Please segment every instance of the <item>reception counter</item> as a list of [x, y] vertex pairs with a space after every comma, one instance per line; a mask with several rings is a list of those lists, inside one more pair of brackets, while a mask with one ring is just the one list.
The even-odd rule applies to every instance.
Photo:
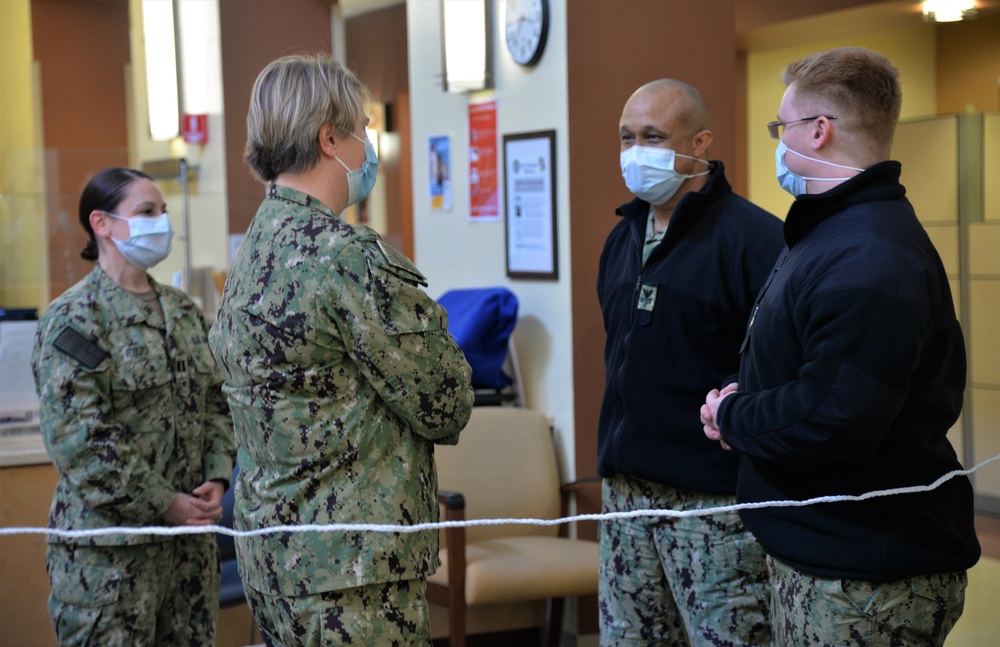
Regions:
[[0, 467], [51, 464], [44, 446], [37, 419], [0, 422]]
[[[5, 644], [38, 647], [56, 645], [49, 623], [47, 611], [49, 588], [44, 562], [46, 539], [43, 534], [0, 535], [0, 606], [4, 611], [0, 616], [0, 633]], [[0, 455], [3, 461], [0, 471], [0, 527], [45, 527], [53, 491], [58, 480], [58, 473], [48, 460], [43, 448], [40, 455], [25, 445], [12, 452], [8, 446]]]
[[[49, 586], [44, 563], [46, 540], [45, 534], [0, 535], [0, 621], [0, 643], [22, 647], [54, 647], [56, 643], [50, 626], [47, 609]], [[22, 527], [41, 528], [46, 526], [53, 491], [58, 481], [58, 472], [52, 465], [44, 449], [40, 434], [20, 433], [0, 437], [0, 528]], [[246, 604], [220, 610], [217, 628], [216, 646], [223, 647], [248, 644], [251, 636], [251, 615]], [[260, 635], [257, 631], [255, 642], [260, 643]]]

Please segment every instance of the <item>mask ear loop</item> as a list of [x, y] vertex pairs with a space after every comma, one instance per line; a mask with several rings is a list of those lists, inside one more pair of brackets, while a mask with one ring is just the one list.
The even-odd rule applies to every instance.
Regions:
[[711, 173], [711, 164], [709, 161], [696, 157], [686, 155], [674, 152], [674, 157], [680, 157], [700, 162], [710, 167], [702, 172], [690, 174], [679, 174], [688, 179], [707, 175]]
[[[129, 219], [112, 213], [107, 211], [101, 210], [96, 210], [100, 213], [107, 218], [112, 218], [118, 220], [122, 220], [128, 222]], [[129, 237], [124, 240], [120, 241], [114, 238], [109, 224], [107, 238], [112, 241], [118, 243], [122, 243], [127, 241], [131, 236], [131, 227], [129, 227]]]
[[[345, 164], [337, 155], [334, 155], [334, 159], [336, 159], [345, 169], [349, 173], [358, 169], [352, 169]], [[365, 144], [365, 140], [357, 136], [355, 133], [351, 133], [351, 136], [364, 144]], [[366, 147], [366, 160], [367, 158], [367, 145]]]
[[[785, 145], [785, 152], [790, 152], [802, 158], [815, 162], [835, 167], [858, 172], [862, 172], [866, 169], [847, 166], [807, 156], [791, 149]], [[847, 179], [851, 178], [816, 178], [806, 177], [807, 180], [828, 181], [834, 181]]]

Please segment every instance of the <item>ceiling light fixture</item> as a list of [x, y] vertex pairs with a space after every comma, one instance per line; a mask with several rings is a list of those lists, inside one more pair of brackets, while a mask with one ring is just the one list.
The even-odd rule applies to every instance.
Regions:
[[180, 131], [180, 98], [176, 32], [177, 0], [142, 0], [143, 35], [145, 58], [145, 72], [150, 132], [151, 139], [155, 141], [166, 141], [178, 136]]
[[925, 0], [922, 4], [923, 20], [929, 22], [953, 22], [976, 17], [975, 0]]

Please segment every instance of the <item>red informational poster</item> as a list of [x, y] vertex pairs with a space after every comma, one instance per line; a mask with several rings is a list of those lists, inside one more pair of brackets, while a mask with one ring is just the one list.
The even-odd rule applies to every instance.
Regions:
[[469, 105], [469, 187], [470, 205], [469, 218], [473, 221], [499, 220], [497, 134], [497, 102], [495, 97], [483, 100], [472, 100]]

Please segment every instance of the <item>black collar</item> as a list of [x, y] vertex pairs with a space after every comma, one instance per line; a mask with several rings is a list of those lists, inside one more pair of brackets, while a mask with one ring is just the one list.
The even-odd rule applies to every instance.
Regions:
[[890, 160], [875, 164], [856, 176], [823, 193], [800, 195], [792, 204], [785, 219], [784, 230], [785, 241], [789, 248], [806, 236], [811, 230], [828, 218], [856, 204], [881, 200], [893, 200], [905, 197], [905, 187], [899, 183], [901, 163]]

